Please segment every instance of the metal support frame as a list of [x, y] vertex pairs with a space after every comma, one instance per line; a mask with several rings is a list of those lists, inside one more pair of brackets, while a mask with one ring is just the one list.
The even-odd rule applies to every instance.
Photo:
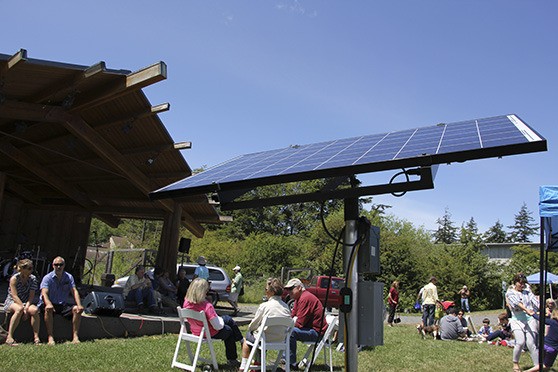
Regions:
[[234, 200], [252, 189], [221, 190], [217, 192], [218, 198], [221, 205], [221, 210], [233, 210], [255, 208], [278, 205], [283, 205], [307, 202], [319, 202], [328, 200], [352, 198], [357, 198], [362, 196], [373, 195], [430, 189], [434, 188], [432, 169], [430, 166], [422, 166], [422, 167], [410, 170], [409, 174], [419, 175], [419, 180], [350, 188], [330, 190], [322, 190], [311, 193], [281, 196], [262, 199], [256, 199], [241, 201]]
[[358, 198], [349, 198], [344, 200], [345, 230], [343, 255], [344, 259], [343, 265], [346, 275], [346, 282], [352, 293], [353, 302], [351, 311], [345, 314], [346, 320], [344, 324], [346, 328], [344, 332], [345, 358], [345, 371], [350, 372], [354, 372], [358, 371], [358, 292], [358, 275], [357, 271], [358, 261], [358, 256], [355, 245], [358, 238], [358, 217], [359, 211]]

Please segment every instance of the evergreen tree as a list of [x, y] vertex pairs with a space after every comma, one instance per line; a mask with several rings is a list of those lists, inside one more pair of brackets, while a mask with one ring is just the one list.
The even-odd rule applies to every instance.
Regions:
[[437, 243], [451, 244], [457, 242], [457, 229], [451, 219], [451, 214], [446, 207], [444, 215], [440, 218], [438, 218], [436, 222], [439, 226], [436, 232], [433, 234], [434, 242]]
[[529, 237], [536, 234], [538, 230], [538, 226], [532, 216], [532, 212], [529, 211], [525, 202], [524, 202], [519, 212], [515, 216], [515, 220], [514, 225], [508, 227], [511, 231], [510, 237], [513, 242], [530, 242]]
[[498, 219], [497, 222], [486, 231], [483, 236], [485, 243], [501, 243], [508, 242], [509, 238], [504, 230], [504, 226]]
[[476, 222], [472, 216], [466, 224], [462, 224], [461, 230], [460, 239], [461, 244], [466, 245], [471, 245], [478, 248], [482, 241], [481, 236], [478, 232], [478, 227]]

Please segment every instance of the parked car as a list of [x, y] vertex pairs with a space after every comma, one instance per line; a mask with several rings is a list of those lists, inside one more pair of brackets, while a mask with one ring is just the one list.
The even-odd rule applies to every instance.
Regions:
[[[341, 302], [340, 289], [344, 287], [344, 279], [339, 277], [332, 277], [332, 283], [329, 289], [327, 304], [325, 302], [326, 295], [329, 282], [329, 276], [314, 276], [311, 280], [308, 285], [305, 285], [305, 289], [316, 296], [325, 307], [330, 308], [338, 308]], [[292, 309], [295, 300], [290, 298], [290, 293], [286, 290], [283, 294], [283, 299], [289, 306]]]
[[[208, 296], [214, 306], [219, 301], [227, 301], [229, 297], [232, 282], [225, 270], [217, 266], [207, 265], [209, 272], [210, 292]], [[186, 277], [191, 281], [193, 280], [194, 272], [198, 265], [195, 263], [186, 263], [182, 265], [177, 263], [177, 274], [181, 267], [186, 270]], [[127, 276], [117, 279], [112, 287], [115, 288], [124, 288], [129, 276]], [[153, 279], [153, 268], [146, 271], [146, 275]]]

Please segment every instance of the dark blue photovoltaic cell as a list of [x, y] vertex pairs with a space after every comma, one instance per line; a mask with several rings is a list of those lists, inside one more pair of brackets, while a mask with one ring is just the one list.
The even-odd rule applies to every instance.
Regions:
[[298, 146], [244, 155], [233, 159], [156, 191], [153, 194], [199, 187], [211, 187], [212, 185], [280, 176], [388, 162], [395, 160], [417, 158], [425, 155], [460, 154], [475, 150], [485, 150], [540, 141], [545, 141], [515, 115], [505, 115], [496, 117], [458, 122], [387, 133], [350, 138]]

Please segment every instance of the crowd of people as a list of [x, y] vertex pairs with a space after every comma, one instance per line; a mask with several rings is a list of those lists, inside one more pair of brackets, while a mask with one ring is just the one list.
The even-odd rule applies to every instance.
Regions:
[[[297, 278], [290, 279], [284, 287], [278, 278], [269, 278], [266, 283], [265, 290], [266, 300], [258, 308], [253, 319], [248, 326], [248, 332], [243, 336], [233, 318], [228, 315], [219, 316], [211, 303], [207, 300], [206, 296], [209, 286], [207, 280], [198, 277], [191, 282], [184, 301], [183, 308], [192, 309], [196, 311], [204, 311], [212, 338], [224, 340], [226, 355], [229, 366], [236, 367], [242, 370], [246, 367], [251, 349], [263, 320], [266, 316], [290, 318], [296, 318], [289, 342], [291, 355], [285, 356], [285, 363], [290, 363], [290, 370], [298, 370], [297, 356], [297, 341], [316, 341], [323, 335], [327, 327], [327, 323], [324, 317], [324, 309], [318, 298], [313, 294], [305, 290], [303, 283]], [[284, 329], [277, 328], [282, 326], [275, 326], [265, 328], [266, 340], [270, 342], [278, 341], [284, 334]], [[289, 291], [290, 295], [294, 300], [294, 305], [291, 311], [281, 297], [284, 290]], [[203, 324], [191, 318], [191, 332], [195, 335], [199, 335]], [[241, 348], [241, 361], [238, 361], [237, 342]]]
[[[324, 308], [316, 296], [306, 290], [302, 282], [294, 277], [284, 287], [278, 278], [268, 278], [265, 288], [266, 300], [258, 308], [246, 334], [243, 336], [231, 315], [219, 316], [207, 296], [210, 288], [209, 277], [205, 258], [199, 257], [193, 281], [189, 281], [183, 268], [179, 270], [176, 282], [171, 281], [168, 271], [155, 268], [153, 280], [145, 274], [145, 268], [139, 264], [126, 283], [123, 293], [126, 299], [135, 302], [141, 310], [146, 305], [151, 313], [160, 314], [156, 302], [161, 301], [166, 305], [204, 311], [210, 328], [211, 338], [224, 340], [228, 363], [244, 369], [257, 332], [265, 316], [296, 318], [290, 341], [290, 353], [286, 361], [294, 371], [297, 367], [297, 341], [305, 342], [318, 340], [328, 327], [324, 317]], [[544, 361], [542, 369], [547, 370], [552, 367], [558, 354], [558, 309], [554, 300], [548, 299], [543, 310], [539, 310], [539, 298], [531, 291], [525, 275], [520, 273], [514, 276], [512, 283], [505, 293], [506, 312], [498, 315], [498, 326], [493, 328], [488, 318], [483, 319], [481, 328], [474, 335], [464, 313], [470, 313], [470, 292], [465, 284], [458, 292], [461, 301], [459, 310], [453, 301], [441, 301], [438, 296], [436, 277], [432, 277], [420, 291], [416, 301], [421, 301], [422, 321], [417, 327], [419, 331], [434, 330], [441, 340], [477, 341], [513, 347], [512, 359], [514, 372], [521, 371], [519, 361], [523, 351], [527, 349], [534, 365], [528, 372], [540, 371], [539, 352], [541, 348], [538, 344], [539, 321], [546, 323], [544, 342]], [[45, 322], [48, 344], [55, 344], [53, 321], [54, 314], [59, 314], [72, 322], [72, 343], [80, 343], [78, 333], [83, 309], [73, 276], [65, 270], [65, 259], [56, 256], [52, 264], [53, 270], [43, 277], [40, 283], [33, 273], [33, 262], [28, 259], [20, 259], [16, 266], [16, 272], [10, 279], [4, 310], [11, 315], [5, 344], [15, 346], [14, 332], [21, 321], [30, 321], [35, 344], [40, 344], [39, 329], [42, 314]], [[235, 274], [229, 301], [234, 310], [233, 316], [239, 312], [238, 297], [243, 291], [243, 279], [240, 266], [235, 266], [233, 270]], [[399, 281], [393, 281], [388, 292], [387, 301], [389, 308], [388, 325], [393, 326], [399, 302]], [[281, 296], [286, 289], [295, 303], [291, 311]], [[266, 329], [266, 338], [272, 341], [281, 335], [281, 330]], [[202, 326], [192, 319], [191, 332], [198, 335]], [[241, 348], [241, 361], [238, 361], [237, 342]], [[73, 304], [66, 303], [69, 296], [75, 300]]]
[[[426, 331], [439, 335], [440, 340], [451, 340], [472, 341], [513, 347], [512, 360], [514, 372], [521, 371], [519, 361], [523, 351], [528, 351], [534, 366], [526, 371], [532, 372], [541, 370], [539, 363], [539, 352], [542, 348], [538, 344], [539, 322], [545, 321], [544, 352], [544, 359], [542, 370], [548, 370], [552, 367], [558, 354], [558, 309], [553, 299], [546, 299], [545, 309], [539, 309], [539, 298], [532, 292], [524, 274], [520, 273], [513, 277], [512, 283], [505, 293], [506, 312], [499, 314], [497, 327], [492, 327], [488, 318], [484, 318], [480, 327], [474, 335], [464, 313], [470, 313], [469, 298], [471, 294], [466, 284], [457, 292], [461, 301], [459, 310], [453, 301], [441, 301], [438, 297], [436, 277], [431, 277], [427, 285], [421, 288], [417, 297], [417, 304], [421, 301], [422, 321], [416, 328], [424, 335]], [[398, 290], [400, 282], [394, 281], [388, 293], [387, 302], [389, 308], [388, 325], [393, 327], [393, 320], [397, 307], [399, 295]]]

